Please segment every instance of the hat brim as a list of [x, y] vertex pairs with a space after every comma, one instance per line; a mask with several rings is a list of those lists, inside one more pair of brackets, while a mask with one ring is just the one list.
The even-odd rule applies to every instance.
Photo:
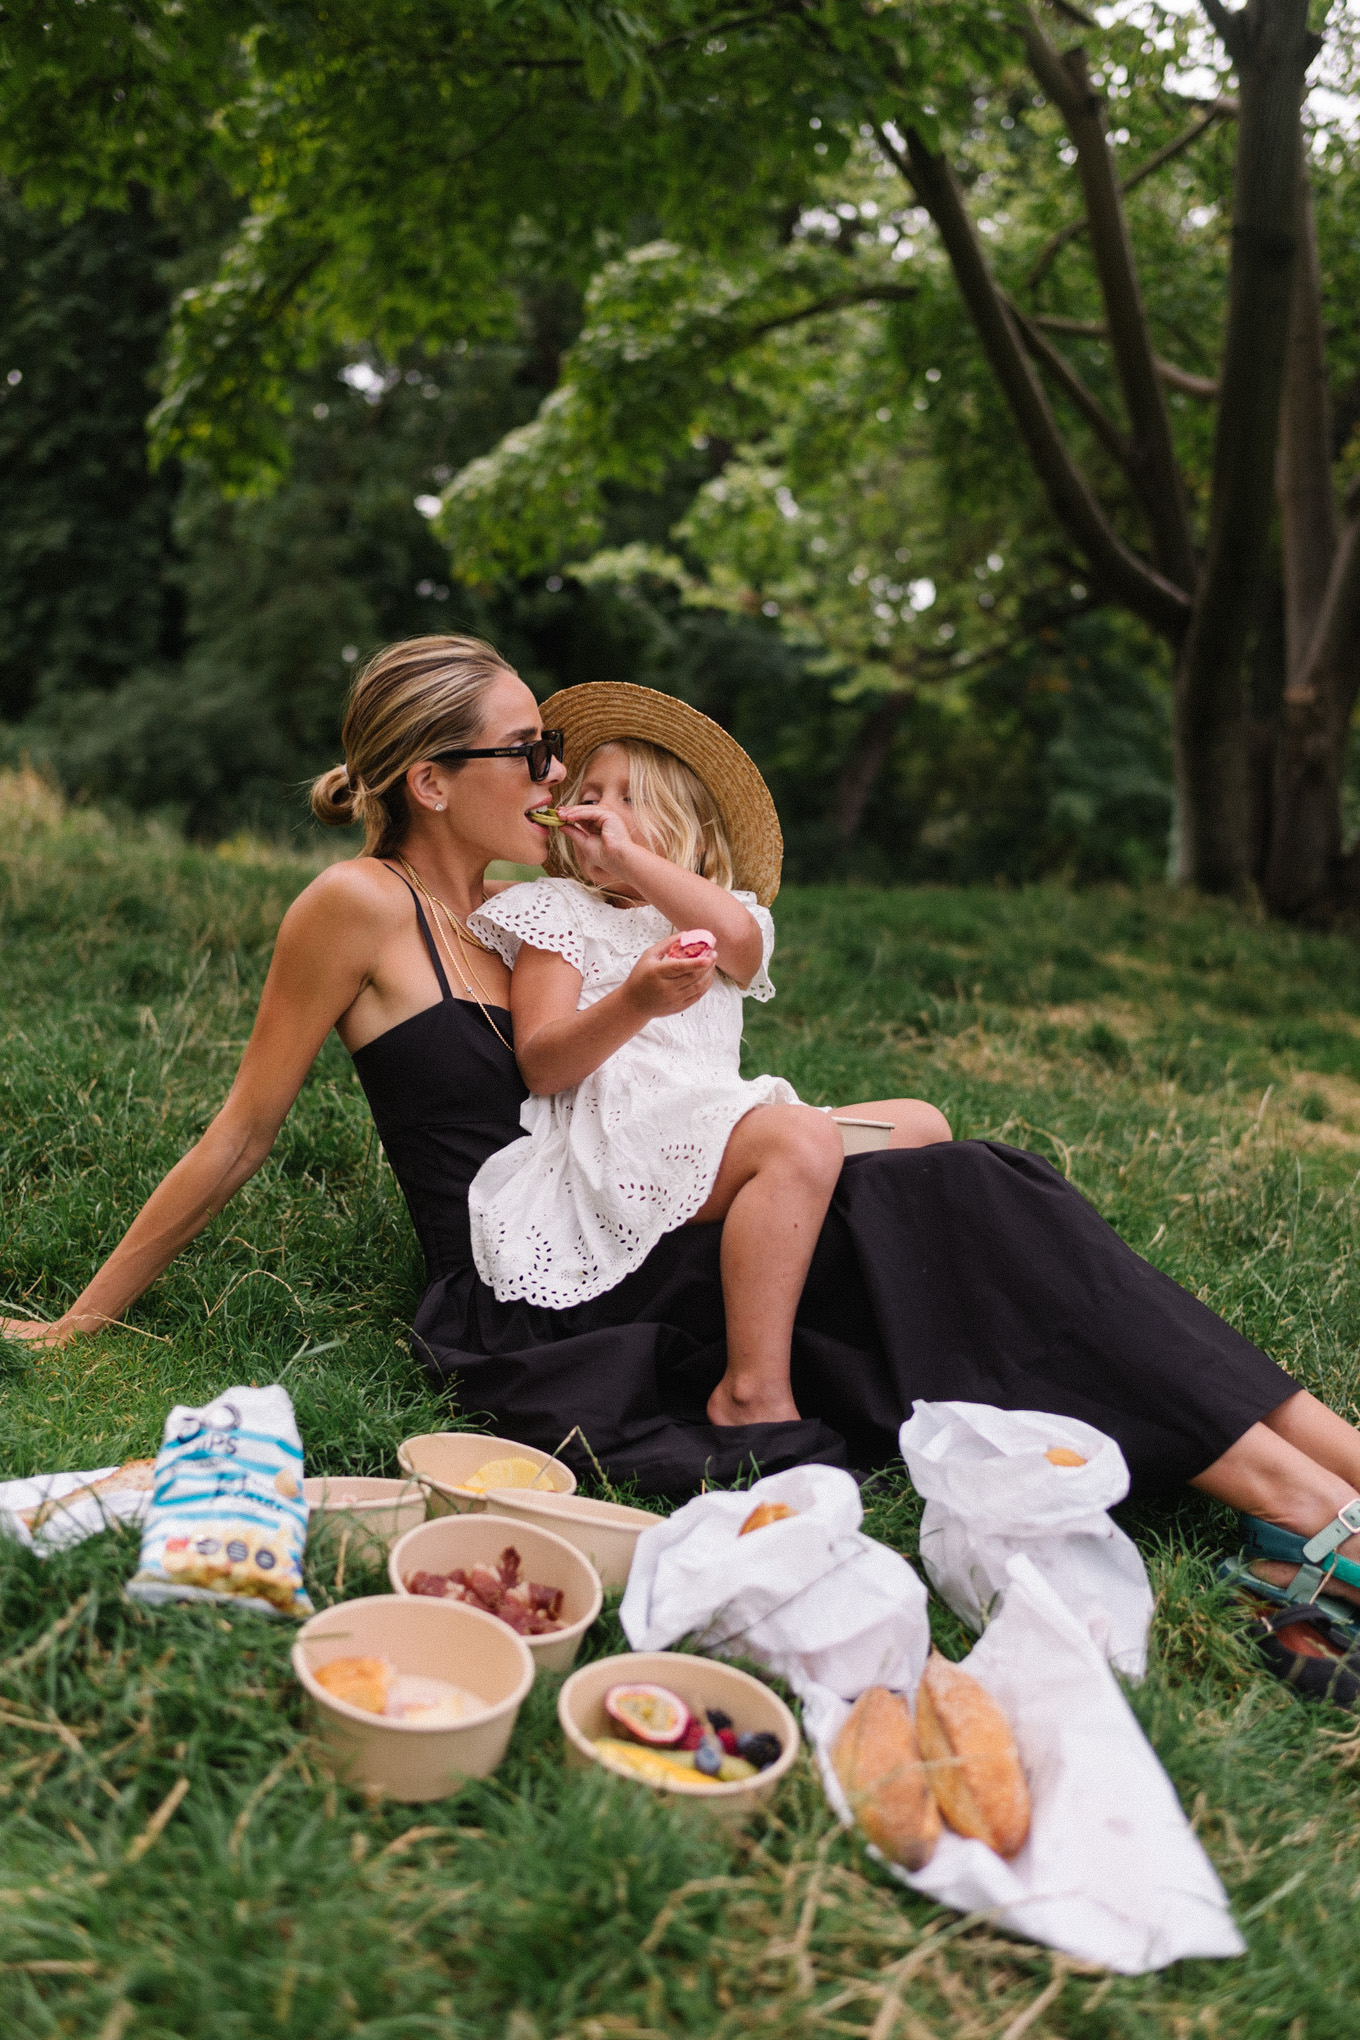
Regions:
[[715, 803], [731, 848], [736, 888], [754, 893], [761, 905], [770, 906], [779, 891], [783, 850], [782, 833], [772, 797], [757, 767], [740, 745], [714, 721], [678, 698], [628, 682], [595, 682], [562, 690], [541, 704], [542, 726], [564, 731], [564, 763], [570, 777], [600, 745], [629, 738], [650, 742], [672, 753], [698, 775]]

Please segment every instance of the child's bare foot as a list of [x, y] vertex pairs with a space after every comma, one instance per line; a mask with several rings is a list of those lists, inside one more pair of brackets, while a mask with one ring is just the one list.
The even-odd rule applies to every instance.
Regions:
[[788, 1388], [737, 1393], [725, 1377], [713, 1391], [707, 1403], [707, 1419], [716, 1426], [732, 1426], [800, 1420], [800, 1414]]

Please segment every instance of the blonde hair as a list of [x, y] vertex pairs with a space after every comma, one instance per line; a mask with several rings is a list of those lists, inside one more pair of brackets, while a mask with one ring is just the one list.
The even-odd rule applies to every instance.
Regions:
[[[629, 798], [649, 848], [678, 867], [696, 873], [731, 891], [735, 883], [732, 850], [718, 808], [705, 785], [692, 768], [664, 748], [640, 739], [620, 738], [611, 740], [629, 759]], [[572, 843], [560, 837], [553, 838], [554, 864], [584, 885], [600, 891], [582, 872]], [[600, 745], [584, 759], [557, 794], [559, 807], [576, 803], [592, 761], [606, 745]]]
[[413, 765], [442, 751], [473, 746], [483, 724], [482, 700], [489, 687], [504, 673], [513, 671], [489, 643], [469, 636], [431, 635], [397, 642], [380, 650], [359, 673], [350, 690], [342, 730], [346, 762], [317, 777], [311, 789], [311, 809], [320, 822], [332, 826], [364, 825], [364, 855], [383, 856], [397, 849], [407, 833], [411, 817], [404, 776]]

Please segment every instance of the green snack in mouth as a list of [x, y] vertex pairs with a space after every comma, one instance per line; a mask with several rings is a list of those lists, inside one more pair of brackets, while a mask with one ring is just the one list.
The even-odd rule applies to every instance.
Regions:
[[565, 826], [555, 807], [545, 806], [528, 811], [528, 817], [533, 821], [549, 828], [560, 828]]

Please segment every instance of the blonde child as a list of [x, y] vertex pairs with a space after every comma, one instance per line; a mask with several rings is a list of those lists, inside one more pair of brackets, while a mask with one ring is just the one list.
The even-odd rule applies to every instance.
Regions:
[[[843, 1157], [839, 1131], [828, 1115], [802, 1104], [784, 1079], [739, 1076], [743, 997], [771, 999], [772, 919], [753, 891], [736, 888], [732, 844], [718, 803], [696, 771], [665, 747], [632, 734], [599, 744], [573, 761], [568, 733], [568, 766], [553, 862], [562, 874], [502, 891], [469, 918], [469, 929], [511, 963], [515, 1050], [530, 1096], [521, 1113], [527, 1136], [489, 1157], [472, 1184], [469, 1200], [475, 1263], [496, 1296], [563, 1308], [609, 1291], [644, 1260], [663, 1234], [690, 1222], [722, 1221], [720, 1259], [727, 1334], [727, 1371], [707, 1402], [710, 1421], [726, 1425], [796, 1419], [789, 1358], [795, 1312]], [[722, 739], [759, 787], [754, 857], [779, 847], [772, 803], [744, 752]], [[572, 693], [626, 697], [646, 728], [648, 690], [595, 686]], [[677, 931], [711, 933], [712, 946], [689, 942], [690, 955], [677, 953]]]

